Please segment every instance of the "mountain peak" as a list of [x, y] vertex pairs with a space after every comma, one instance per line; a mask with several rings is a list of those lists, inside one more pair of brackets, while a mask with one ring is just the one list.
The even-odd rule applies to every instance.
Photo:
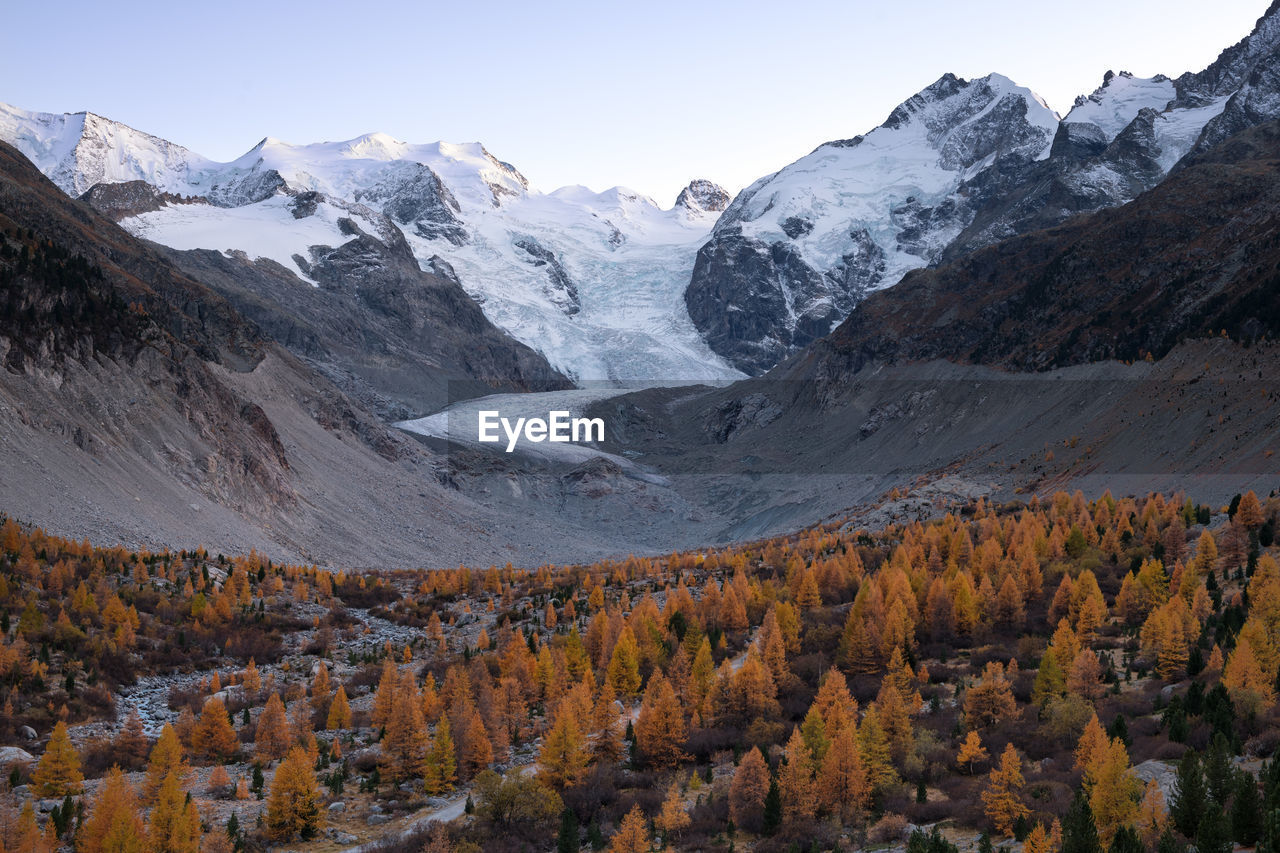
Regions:
[[728, 206], [730, 199], [729, 193], [717, 184], [709, 180], [699, 178], [693, 180], [681, 191], [676, 200], [675, 206], [684, 208], [692, 212], [721, 212]]

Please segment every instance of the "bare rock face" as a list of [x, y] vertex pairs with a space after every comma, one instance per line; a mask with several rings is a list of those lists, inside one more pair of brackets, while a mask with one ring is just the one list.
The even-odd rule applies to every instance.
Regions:
[[543, 293], [569, 317], [577, 314], [581, 309], [577, 287], [570, 277], [555, 253], [531, 236], [524, 236], [513, 241], [513, 245], [523, 251], [526, 256], [526, 262], [545, 271], [547, 278]]
[[694, 212], [719, 212], [725, 210], [731, 200], [727, 191], [717, 184], [705, 179], [695, 179], [681, 191], [676, 200], [676, 206], [684, 208]]
[[187, 198], [163, 192], [144, 181], [138, 180], [119, 183], [97, 183], [83, 194], [80, 198], [96, 210], [114, 221], [161, 209], [164, 205], [208, 203], [203, 199]]
[[417, 234], [427, 239], [444, 238], [454, 245], [461, 245], [468, 240], [464, 224], [459, 217], [460, 207], [456, 199], [433, 170], [420, 163], [400, 162], [390, 165], [377, 183], [356, 193], [355, 200], [370, 205], [397, 223], [406, 224], [413, 223]]

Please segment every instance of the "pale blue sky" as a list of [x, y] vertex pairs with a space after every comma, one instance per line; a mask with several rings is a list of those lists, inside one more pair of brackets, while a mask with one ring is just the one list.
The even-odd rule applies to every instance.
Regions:
[[627, 4], [575, 2], [274, 2], [165, 3], [136, 1], [58, 3], [21, 1], [6, 11], [0, 58], [0, 101], [49, 112], [91, 110], [182, 144], [216, 160], [232, 160], [267, 135], [293, 142], [338, 140], [377, 130], [413, 142], [477, 140], [524, 172], [539, 190], [578, 182], [599, 190], [620, 183], [650, 195], [665, 208], [690, 177], [709, 177], [733, 191], [809, 152], [823, 141], [855, 135], [881, 123], [894, 106], [948, 70], [966, 78], [997, 71], [1037, 92], [1063, 114], [1077, 95], [1094, 90], [1108, 68], [1143, 75], [1199, 70], [1249, 32], [1267, 0], [1130, 0], [1081, 0], [1054, 4], [996, 0], [712, 2], [657, 0]]

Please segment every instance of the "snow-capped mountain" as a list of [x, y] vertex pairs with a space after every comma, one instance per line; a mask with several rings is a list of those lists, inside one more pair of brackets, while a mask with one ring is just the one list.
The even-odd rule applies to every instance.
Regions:
[[100, 183], [142, 182], [158, 191], [124, 205], [113, 197], [122, 225], [134, 234], [179, 250], [212, 249], [276, 263], [310, 285], [319, 286], [310, 271], [324, 250], [352, 240], [354, 228], [390, 243], [403, 238], [423, 269], [456, 279], [498, 327], [547, 356], [552, 365], [577, 380], [651, 381], [724, 379], [740, 375], [705, 346], [680, 303], [694, 255], [729, 196], [709, 181], [694, 181], [671, 209], [663, 210], [652, 200], [620, 187], [598, 193], [572, 186], [547, 194], [532, 189], [519, 171], [476, 144], [410, 144], [376, 133], [343, 142], [293, 145], [268, 137], [232, 163], [216, 163], [184, 148], [92, 114], [50, 115], [0, 105], [0, 137], [14, 144], [67, 193], [79, 196]]
[[1144, 78], [1108, 71], [1100, 88], [1079, 100], [1061, 121], [1038, 97], [997, 74], [967, 82], [948, 75], [898, 107], [884, 124], [862, 137], [831, 143], [747, 188], [732, 202], [699, 253], [685, 298], [694, 323], [714, 350], [746, 372], [764, 371], [789, 352], [830, 331], [869, 291], [896, 284], [908, 270], [951, 260], [1007, 237], [1054, 225], [1072, 215], [1127, 203], [1159, 183], [1184, 157], [1209, 148], [1239, 131], [1280, 116], [1280, 0], [1259, 20], [1253, 32], [1200, 73]]
[[424, 271], [459, 283], [494, 324], [545, 355], [552, 365], [577, 380], [649, 381], [721, 379], [767, 370], [785, 355], [828, 333], [868, 292], [895, 284], [910, 270], [950, 261], [998, 240], [1057, 224], [1072, 215], [1124, 204], [1158, 184], [1185, 159], [1280, 113], [1280, 4], [1277, 0], [1247, 37], [1202, 72], [1146, 78], [1108, 71], [1099, 89], [1077, 101], [1063, 119], [1030, 90], [998, 74], [967, 81], [948, 74], [901, 104], [883, 124], [862, 136], [829, 142], [781, 170], [758, 180], [733, 199], [710, 181], [694, 180], [668, 210], [623, 187], [597, 193], [578, 186], [540, 193], [513, 167], [477, 144], [409, 144], [378, 133], [334, 143], [291, 145], [269, 137], [233, 162], [223, 163], [93, 114], [53, 115], [0, 106], [0, 138], [14, 144], [70, 195], [86, 194], [133, 233], [179, 250], [216, 250], [285, 272], [299, 285], [322, 286], [323, 259], [361, 234], [410, 253]]
[[907, 271], [927, 264], [965, 227], [957, 192], [964, 182], [1002, 160], [1028, 162], [1047, 156], [1059, 118], [1036, 94], [997, 74], [968, 82], [948, 74], [896, 108], [886, 122], [866, 135], [822, 145], [811, 154], [747, 187], [729, 206], [717, 224], [711, 241], [700, 250], [686, 298], [691, 317], [715, 350], [748, 372], [767, 369], [787, 352], [829, 332], [869, 290], [893, 284]]

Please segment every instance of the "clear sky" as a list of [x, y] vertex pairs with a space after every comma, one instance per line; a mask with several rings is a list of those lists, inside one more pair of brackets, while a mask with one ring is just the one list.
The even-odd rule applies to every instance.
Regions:
[[1064, 114], [1077, 94], [1092, 92], [1108, 69], [1146, 76], [1199, 70], [1249, 32], [1268, 0], [1080, 0], [1055, 4], [1009, 0], [840, 0], [577, 2], [293, 2], [224, 0], [214, 3], [79, 0], [71, 3], [21, 2], [6, 10], [0, 49], [0, 102], [48, 112], [91, 110], [222, 160], [233, 159], [267, 135], [296, 143], [345, 139], [378, 130], [408, 141], [482, 141], [494, 155], [517, 166], [539, 190], [580, 183], [599, 191], [619, 183], [650, 195], [665, 208], [690, 178], [707, 177], [735, 191], [831, 139], [854, 136], [879, 124], [897, 104], [948, 71], [969, 79], [995, 70], [1033, 89]]

